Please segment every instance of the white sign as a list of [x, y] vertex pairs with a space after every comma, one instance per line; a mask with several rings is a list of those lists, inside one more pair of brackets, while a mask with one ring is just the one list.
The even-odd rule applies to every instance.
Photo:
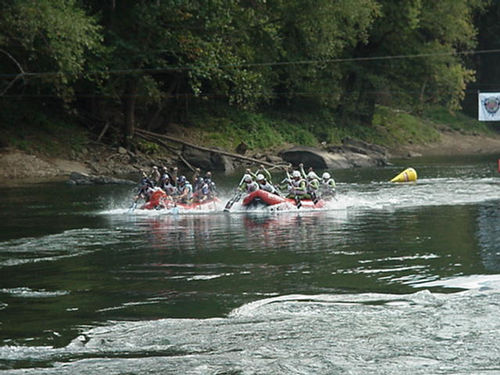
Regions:
[[500, 93], [479, 93], [478, 98], [478, 121], [500, 121]]

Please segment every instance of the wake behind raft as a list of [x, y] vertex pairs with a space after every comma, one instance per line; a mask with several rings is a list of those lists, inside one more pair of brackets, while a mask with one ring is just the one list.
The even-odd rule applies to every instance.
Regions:
[[246, 195], [242, 202], [242, 206], [247, 208], [260, 207], [268, 207], [280, 209], [278, 208], [283, 207], [298, 207], [314, 209], [317, 208], [322, 208], [325, 206], [326, 202], [322, 199], [317, 200], [316, 202], [310, 199], [306, 199], [296, 200], [291, 198], [287, 198], [274, 194], [268, 192], [263, 190], [257, 190]]

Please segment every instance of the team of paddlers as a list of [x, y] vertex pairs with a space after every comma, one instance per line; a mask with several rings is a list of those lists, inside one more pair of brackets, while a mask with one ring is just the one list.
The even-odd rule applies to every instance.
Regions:
[[179, 170], [175, 166], [170, 172], [167, 167], [160, 167], [154, 166], [149, 176], [145, 171], [141, 171], [141, 177], [139, 190], [134, 200], [136, 201], [141, 198], [148, 202], [156, 191], [160, 191], [164, 192], [166, 197], [171, 201], [187, 204], [195, 202], [202, 202], [214, 199], [216, 195], [216, 186], [212, 179], [212, 175], [209, 170], [202, 177], [200, 169], [196, 169], [192, 179], [193, 184], [183, 175], [177, 176]]
[[306, 173], [301, 162], [298, 170], [294, 170], [291, 175], [286, 167], [286, 177], [279, 185], [273, 184], [271, 174], [262, 164], [255, 174], [248, 168], [240, 184], [239, 189], [244, 192], [250, 193], [259, 189], [264, 190], [270, 193], [290, 198], [306, 199], [317, 200], [321, 198], [330, 198], [335, 196], [336, 190], [336, 186], [335, 181], [328, 172], [324, 172], [321, 178], [314, 172], [312, 168]]
[[[302, 200], [311, 200], [316, 203], [319, 199], [329, 199], [335, 197], [336, 191], [336, 184], [329, 172], [323, 172], [321, 179], [310, 167], [306, 174], [302, 163], [297, 170], [293, 170], [291, 174], [285, 167], [286, 177], [280, 184], [273, 184], [271, 173], [262, 164], [256, 172], [247, 169], [237, 188], [237, 194], [249, 194], [258, 190], [263, 190], [271, 194], [294, 199], [298, 202]], [[203, 176], [200, 169], [196, 169], [192, 178], [193, 184], [183, 175], [178, 176], [178, 170], [176, 166], [171, 170], [165, 167], [154, 166], [149, 174], [142, 170], [139, 190], [135, 198], [135, 203], [139, 199], [143, 199], [148, 203], [155, 192], [161, 192], [164, 198], [173, 203], [190, 204], [209, 202], [216, 199], [216, 186], [212, 179], [212, 174], [208, 170]]]

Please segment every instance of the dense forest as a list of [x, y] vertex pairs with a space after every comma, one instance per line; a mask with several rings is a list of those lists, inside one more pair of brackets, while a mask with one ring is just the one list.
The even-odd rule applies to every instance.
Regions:
[[323, 116], [322, 128], [314, 130], [320, 140], [328, 140], [330, 128], [354, 126], [371, 127], [377, 106], [395, 108], [418, 115], [430, 107], [438, 105], [453, 111], [465, 110], [475, 117], [477, 90], [500, 91], [500, 2], [480, 0], [108, 0], [0, 0], [0, 116], [3, 128], [15, 128], [22, 124], [58, 119], [83, 125], [98, 135], [107, 125], [124, 144], [132, 142], [137, 127], [166, 133], [173, 124], [187, 126], [204, 113], [212, 114], [229, 109], [251, 113], [285, 113], [290, 117], [302, 112], [317, 113]]

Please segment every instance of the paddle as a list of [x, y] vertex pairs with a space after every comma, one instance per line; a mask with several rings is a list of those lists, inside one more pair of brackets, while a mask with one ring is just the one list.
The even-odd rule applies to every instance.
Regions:
[[238, 188], [243, 184], [245, 176], [243, 176], [238, 185], [238, 187], [235, 194], [226, 204], [225, 209], [224, 207], [224, 212], [229, 212], [233, 205], [241, 199], [242, 193]]
[[129, 208], [128, 213], [130, 213], [134, 211], [137, 206], [137, 202], [139, 198], [139, 196], [137, 196], [134, 200], [130, 207]]
[[311, 192], [311, 196], [312, 200], [315, 205], [318, 203], [319, 199], [316, 193], [315, 192]]
[[238, 190], [233, 197], [227, 203], [224, 209], [224, 212], [229, 212], [232, 207], [234, 204], [235, 203], [239, 201], [242, 195], [242, 192]]
[[137, 201], [134, 201], [130, 207], [129, 208], [128, 213], [130, 213], [134, 211], [137, 205]]

